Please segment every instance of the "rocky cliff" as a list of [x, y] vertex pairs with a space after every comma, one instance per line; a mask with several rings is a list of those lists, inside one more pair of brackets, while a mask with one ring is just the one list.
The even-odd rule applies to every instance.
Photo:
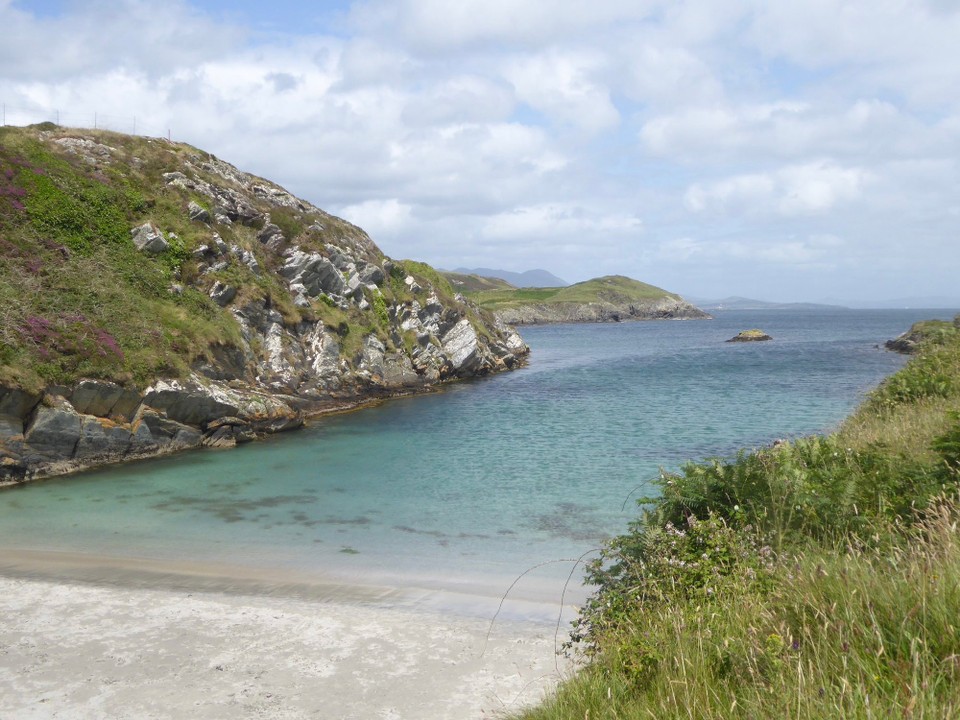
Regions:
[[518, 366], [529, 350], [513, 329], [457, 294], [429, 265], [386, 258], [364, 231], [263, 180], [188, 145], [100, 132], [67, 130], [48, 125], [31, 128], [3, 128], [0, 132], [0, 318], [0, 484], [74, 471], [85, 467], [201, 446], [223, 447], [300, 426], [311, 415], [395, 394], [420, 391], [451, 379], [482, 375]]

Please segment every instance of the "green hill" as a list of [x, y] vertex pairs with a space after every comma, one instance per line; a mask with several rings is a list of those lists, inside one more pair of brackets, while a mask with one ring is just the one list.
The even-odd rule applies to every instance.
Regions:
[[498, 278], [449, 271], [442, 273], [456, 291], [472, 296], [481, 292], [495, 290], [508, 290], [515, 289], [513, 285], [506, 281]]
[[506, 322], [513, 324], [530, 324], [554, 322], [602, 322], [635, 319], [705, 318], [710, 316], [683, 300], [680, 296], [657, 287], [623, 276], [606, 276], [564, 287], [507, 289], [494, 289], [472, 292], [467, 295], [483, 308], [495, 313]]
[[272, 182], [244, 172], [206, 152], [185, 144], [100, 131], [66, 129], [49, 123], [28, 128], [0, 127], [0, 479], [27, 477], [231, 438], [244, 438], [301, 424], [305, 415], [393, 393], [414, 391], [448, 379], [489, 373], [515, 366], [528, 351], [520, 338], [486, 312], [459, 298], [447, 280], [427, 264], [388, 259], [363, 230], [294, 196]]

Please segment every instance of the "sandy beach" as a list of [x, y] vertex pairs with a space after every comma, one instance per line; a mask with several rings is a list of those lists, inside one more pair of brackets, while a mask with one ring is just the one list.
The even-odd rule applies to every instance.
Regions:
[[52, 580], [56, 567], [70, 564], [49, 560], [36, 577], [0, 576], [0, 717], [24, 719], [59, 718], [364, 718], [436, 720], [496, 717], [542, 698], [570, 666], [554, 652], [566, 633], [566, 622], [557, 637], [555, 618], [521, 619], [509, 613], [491, 624], [492, 614], [438, 611], [436, 598], [425, 596], [418, 601], [367, 591], [348, 597], [336, 592], [296, 592], [250, 593], [250, 579], [225, 591], [206, 590], [199, 573], [185, 586], [151, 587], [145, 582], [78, 582], [69, 571]]

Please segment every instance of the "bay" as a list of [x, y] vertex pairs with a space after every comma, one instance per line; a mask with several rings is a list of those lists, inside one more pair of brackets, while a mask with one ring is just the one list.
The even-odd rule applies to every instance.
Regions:
[[[872, 387], [903, 364], [903, 358], [878, 347], [919, 319], [953, 316], [950, 310], [798, 311], [721, 311], [714, 320], [527, 327], [521, 331], [532, 350], [529, 366], [515, 372], [447, 386], [437, 393], [393, 400], [355, 412], [319, 419], [306, 429], [227, 451], [199, 451], [28, 484], [0, 492], [0, 557], [15, 551], [67, 552], [93, 558], [126, 558], [133, 562], [205, 563], [240, 574], [271, 570], [337, 583], [479, 595], [499, 595], [523, 572], [534, 567], [512, 591], [535, 600], [554, 598], [573, 567], [571, 560], [586, 555], [636, 516], [635, 498], [647, 492], [660, 467], [674, 468], [686, 460], [720, 455], [834, 427]], [[725, 340], [750, 327], [760, 327], [775, 338], [771, 343], [728, 344]]]

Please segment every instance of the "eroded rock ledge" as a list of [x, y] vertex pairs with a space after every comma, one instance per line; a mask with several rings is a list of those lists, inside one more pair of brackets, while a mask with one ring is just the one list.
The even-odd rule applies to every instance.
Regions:
[[[200, 364], [190, 378], [159, 380], [141, 392], [102, 380], [83, 380], [71, 387], [53, 386], [40, 393], [0, 386], [0, 486], [74, 472], [94, 466], [155, 456], [203, 446], [226, 449], [268, 434], [301, 428], [307, 418], [335, 410], [348, 409], [376, 399], [425, 390], [444, 380], [490, 373], [519, 366], [529, 349], [515, 332], [506, 330], [507, 343], [485, 343], [467, 318], [442, 320], [442, 313], [426, 312], [424, 317], [442, 333], [442, 341], [433, 345], [429, 331], [423, 331], [424, 342], [410, 355], [388, 351], [374, 335], [367, 338], [357, 367], [340, 360], [334, 338], [322, 327], [301, 328], [301, 334], [260, 323], [246, 326], [251, 338], [272, 339], [272, 350], [262, 362], [249, 366], [244, 363]], [[411, 328], [422, 328], [424, 309], [405, 308], [405, 323]]]

